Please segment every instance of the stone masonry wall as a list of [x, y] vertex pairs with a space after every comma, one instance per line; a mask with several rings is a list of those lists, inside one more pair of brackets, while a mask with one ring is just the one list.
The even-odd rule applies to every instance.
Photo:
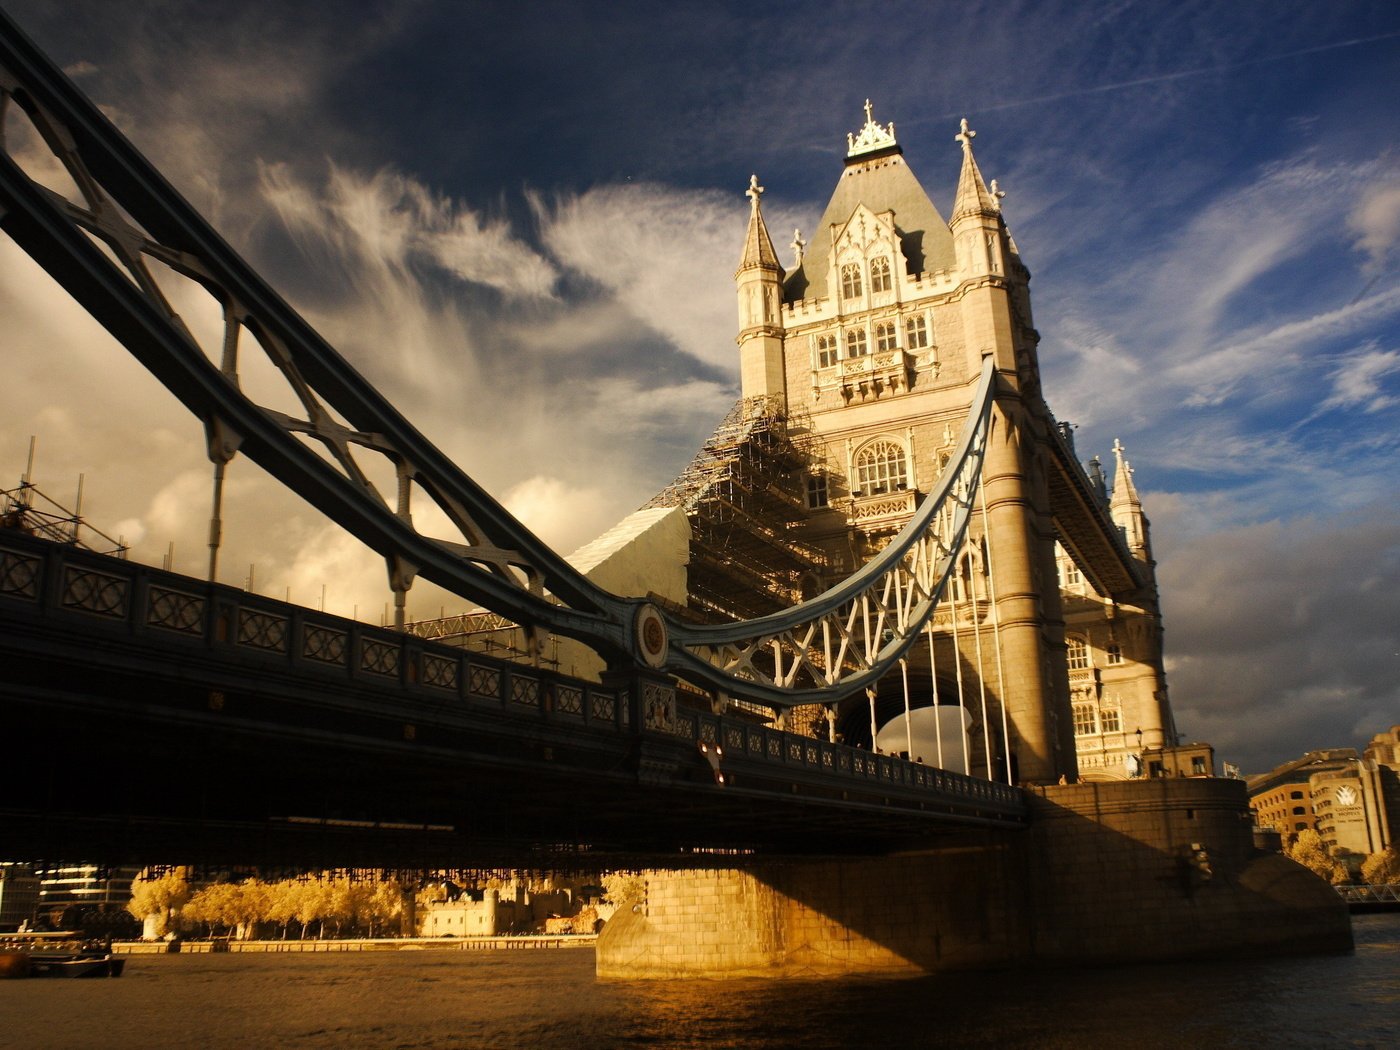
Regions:
[[644, 897], [619, 908], [598, 941], [598, 976], [628, 979], [747, 975], [813, 977], [849, 974], [896, 974], [1011, 966], [1036, 962], [1107, 963], [1235, 953], [1346, 950], [1351, 944], [1347, 910], [1333, 890], [1310, 873], [1280, 856], [1255, 853], [1242, 783], [1221, 780], [1157, 780], [1038, 788], [1029, 831], [953, 834], [939, 850], [894, 857], [767, 862], [745, 870], [647, 871]]

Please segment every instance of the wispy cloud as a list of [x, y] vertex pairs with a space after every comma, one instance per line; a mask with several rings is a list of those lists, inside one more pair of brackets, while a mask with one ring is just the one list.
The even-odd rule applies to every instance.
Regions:
[[1396, 404], [1400, 399], [1384, 390], [1381, 382], [1388, 376], [1400, 374], [1400, 351], [1384, 351], [1372, 344], [1343, 357], [1332, 374], [1333, 393], [1320, 404], [1322, 409], [1357, 407], [1368, 413], [1374, 413]]

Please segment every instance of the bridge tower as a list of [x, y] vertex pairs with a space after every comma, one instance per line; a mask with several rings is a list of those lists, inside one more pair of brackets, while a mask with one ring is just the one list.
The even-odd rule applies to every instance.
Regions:
[[[953, 585], [951, 610], [937, 615], [931, 640], [871, 697], [852, 697], [830, 712], [805, 713], [816, 732], [823, 714], [845, 740], [934, 760], [932, 743], [881, 728], [903, 722], [906, 700], [942, 740], [942, 727], [952, 727], [940, 765], [1024, 781], [1047, 782], [1076, 775], [1063, 624], [1055, 573], [1056, 527], [1046, 478], [1055, 425], [1041, 396], [1026, 270], [1001, 215], [1000, 189], [984, 180], [971, 147], [976, 132], [961, 124], [962, 168], [950, 221], [945, 221], [908, 166], [891, 124], [880, 124], [867, 101], [864, 127], [850, 135], [841, 177], [809, 245], [797, 234], [793, 267], [783, 278], [780, 322], [760, 329], [752, 316], [741, 322], [740, 347], [781, 341], [786, 405], [793, 420], [802, 420], [811, 457], [802, 493], [806, 513], [793, 533], [827, 555], [825, 586], [856, 569], [893, 534], [936, 487], [965, 417], [985, 358], [997, 368], [997, 401], [984, 476], [986, 506]], [[740, 276], [741, 318], [748, 289], [782, 271], [753, 248], [765, 241], [755, 198]], [[759, 393], [744, 358], [744, 395]]]

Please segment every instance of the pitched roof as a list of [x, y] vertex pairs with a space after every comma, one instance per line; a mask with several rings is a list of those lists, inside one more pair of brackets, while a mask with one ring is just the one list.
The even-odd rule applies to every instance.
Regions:
[[902, 151], [897, 145], [891, 149], [850, 158], [799, 265], [787, 279], [784, 291], [785, 302], [825, 296], [832, 227], [844, 225], [861, 202], [876, 213], [892, 211], [909, 272], [913, 273], [952, 268], [956, 259], [950, 228], [902, 157]]

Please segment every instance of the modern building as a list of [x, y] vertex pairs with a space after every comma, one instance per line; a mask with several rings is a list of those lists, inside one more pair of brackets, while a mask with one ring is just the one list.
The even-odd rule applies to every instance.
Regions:
[[40, 880], [31, 865], [3, 862], [0, 866], [0, 932], [12, 932], [33, 920], [39, 902]]
[[1268, 772], [1246, 778], [1256, 826], [1276, 830], [1284, 839], [1302, 830], [1317, 829], [1310, 779], [1316, 774], [1331, 773], [1347, 769], [1358, 757], [1354, 748], [1311, 750], [1299, 758], [1283, 764]]
[[1397, 845], [1397, 836], [1400, 832], [1400, 726], [1393, 726], [1388, 731], [1375, 735], [1361, 757], [1351, 759], [1339, 768], [1314, 772], [1308, 780], [1316, 817], [1316, 828], [1325, 846], [1356, 875], [1365, 857]]

